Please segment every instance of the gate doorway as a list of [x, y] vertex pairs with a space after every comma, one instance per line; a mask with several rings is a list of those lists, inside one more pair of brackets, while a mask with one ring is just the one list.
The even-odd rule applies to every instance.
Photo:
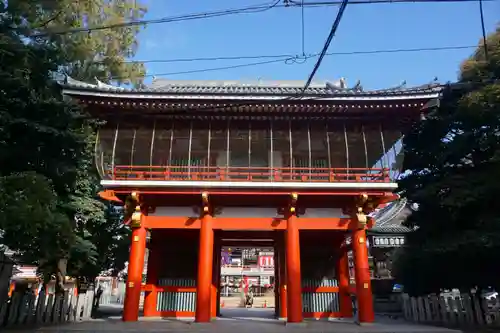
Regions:
[[218, 317], [238, 319], [240, 318], [262, 320], [272, 320], [278, 318], [277, 308], [278, 296], [277, 289], [279, 288], [277, 274], [278, 265], [276, 244], [279, 232], [250, 231], [246, 232], [236, 231], [220, 231], [220, 255], [218, 269], [219, 289], [216, 305], [218, 309], [217, 313]]

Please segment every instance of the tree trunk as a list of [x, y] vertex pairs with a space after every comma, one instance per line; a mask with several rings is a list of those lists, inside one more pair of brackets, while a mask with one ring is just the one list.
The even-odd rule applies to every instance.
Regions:
[[64, 290], [65, 280], [67, 269], [67, 261], [69, 261], [65, 258], [61, 259], [59, 259], [57, 265], [56, 277], [55, 292], [56, 295], [64, 295]]

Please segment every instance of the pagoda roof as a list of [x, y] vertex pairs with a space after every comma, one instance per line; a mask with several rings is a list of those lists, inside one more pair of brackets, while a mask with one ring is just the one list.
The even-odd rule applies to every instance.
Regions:
[[138, 88], [126, 88], [103, 83], [98, 80], [94, 83], [87, 83], [66, 77], [64, 81], [58, 83], [63, 87], [63, 94], [78, 96], [93, 96], [127, 98], [157, 98], [186, 99], [190, 98], [197, 99], [271, 99], [296, 98], [313, 98], [317, 100], [395, 100], [418, 99], [431, 99], [439, 97], [442, 90], [442, 85], [435, 82], [415, 87], [408, 87], [403, 83], [393, 88], [365, 91], [360, 82], [349, 88], [344, 78], [333, 82], [328, 81], [314, 82], [303, 92], [305, 81], [248, 81], [185, 80], [154, 79], [149, 86]]
[[375, 226], [369, 230], [370, 233], [385, 234], [399, 234], [408, 233], [414, 230], [403, 225], [406, 220], [412, 213], [412, 209], [410, 207], [406, 198], [402, 198], [378, 210], [373, 216], [376, 222]]

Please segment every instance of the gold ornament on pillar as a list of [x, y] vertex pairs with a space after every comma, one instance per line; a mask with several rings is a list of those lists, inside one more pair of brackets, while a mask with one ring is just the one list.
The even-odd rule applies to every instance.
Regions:
[[136, 192], [132, 192], [126, 199], [124, 207], [124, 218], [125, 224], [130, 224], [131, 228], [136, 228], [141, 226], [141, 218], [142, 214], [139, 199], [139, 194]]
[[362, 207], [358, 207], [358, 212], [357, 210], [356, 216], [358, 224], [358, 228], [360, 229], [364, 229], [366, 226], [368, 218], [364, 212]]
[[209, 193], [208, 195], [208, 192], [202, 192], [201, 197], [202, 195], [202, 210], [201, 215], [210, 214]]
[[357, 222], [357, 228], [359, 229], [363, 229], [367, 226], [368, 218], [366, 214], [366, 209], [365, 209], [369, 199], [368, 195], [365, 193], [363, 193], [357, 198], [356, 203], [356, 209], [355, 214]]
[[141, 208], [138, 204], [135, 208], [135, 211], [132, 213], [130, 225], [133, 228], [140, 228], [141, 226], [141, 220], [142, 215]]
[[293, 215], [296, 215], [296, 205], [298, 197], [298, 194], [296, 193], [291, 193], [291, 195], [289, 207], [289, 213]]

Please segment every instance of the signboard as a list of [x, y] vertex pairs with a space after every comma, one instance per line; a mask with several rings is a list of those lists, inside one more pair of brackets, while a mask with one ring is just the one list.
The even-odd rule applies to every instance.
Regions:
[[274, 256], [272, 255], [260, 255], [258, 261], [259, 268], [260, 267], [274, 267]]
[[399, 247], [405, 244], [405, 240], [404, 236], [373, 236], [373, 247]]

